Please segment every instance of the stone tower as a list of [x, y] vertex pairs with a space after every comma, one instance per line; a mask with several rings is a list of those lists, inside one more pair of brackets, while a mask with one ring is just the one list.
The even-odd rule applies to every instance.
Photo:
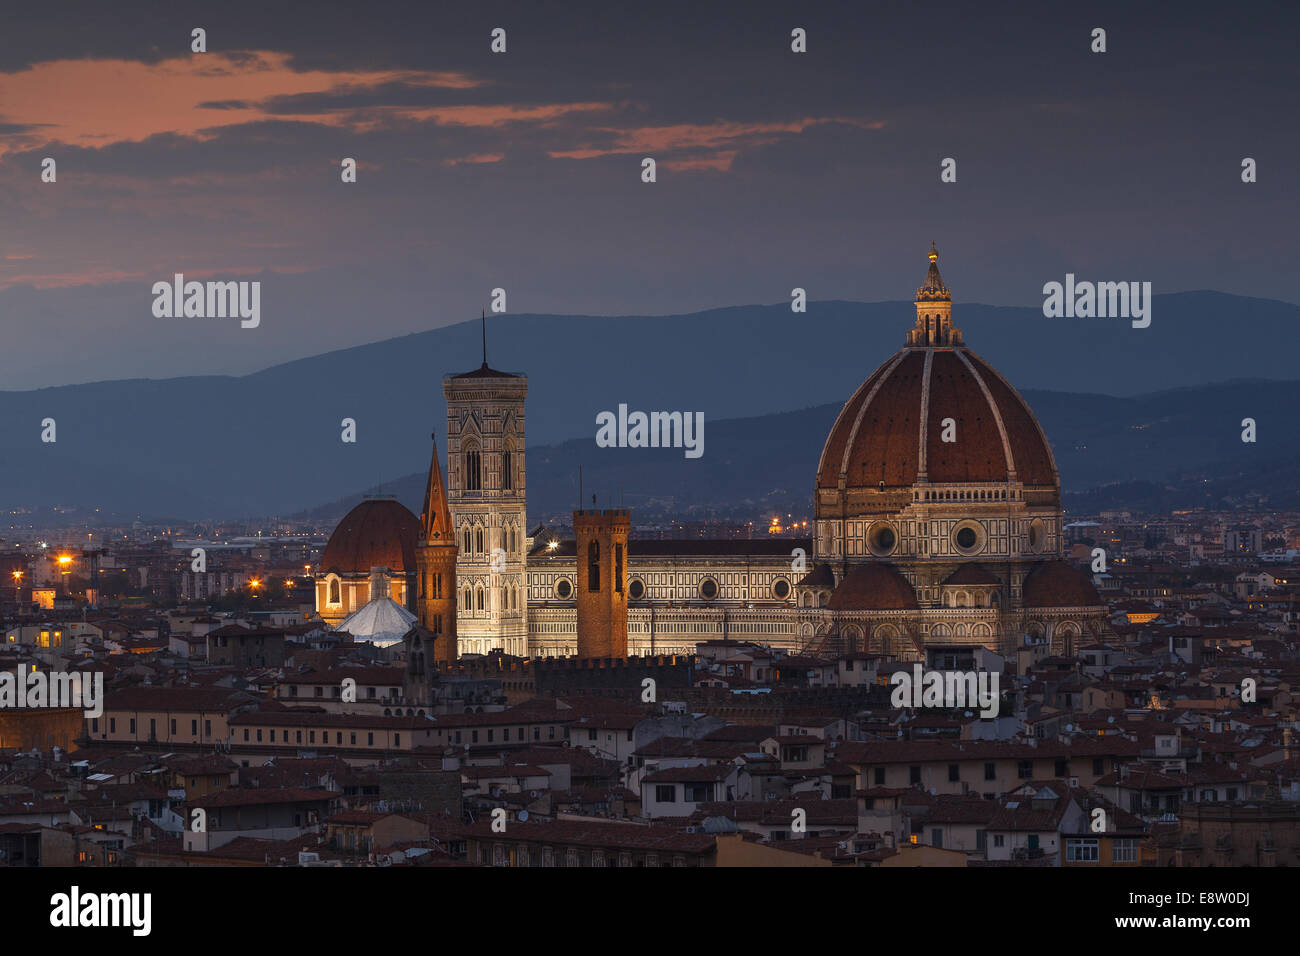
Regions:
[[579, 658], [627, 658], [627, 586], [628, 538], [630, 530], [629, 510], [616, 509], [575, 511], [573, 517], [578, 565], [577, 580], [577, 649]]
[[443, 378], [448, 420], [448, 505], [459, 550], [455, 565], [458, 594], [457, 630], [460, 652], [480, 654], [496, 650], [519, 656], [527, 655], [525, 420], [526, 376], [494, 370], [484, 361], [480, 369]]
[[432, 659], [440, 663], [453, 661], [458, 657], [457, 636], [457, 561], [458, 548], [439, 462], [435, 438], [421, 518], [422, 535], [416, 549], [418, 577], [417, 588], [417, 615], [420, 624], [433, 638]]

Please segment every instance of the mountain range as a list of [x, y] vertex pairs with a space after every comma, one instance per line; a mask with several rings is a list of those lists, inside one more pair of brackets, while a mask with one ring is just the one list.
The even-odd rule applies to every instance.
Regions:
[[[807, 511], [818, 454], [836, 413], [859, 383], [898, 348], [912, 322], [912, 303], [813, 302], [802, 315], [785, 305], [736, 307], [680, 316], [634, 317], [511, 316], [487, 319], [487, 357], [492, 367], [526, 374], [530, 518], [577, 505], [577, 467], [582, 466], [586, 491], [644, 510], [719, 515], [758, 508]], [[484, 358], [480, 322], [476, 320], [274, 366], [252, 375], [143, 379], [0, 392], [0, 507], [39, 509], [60, 506], [157, 518], [238, 518], [335, 508], [376, 486], [419, 504], [404, 488], [428, 467], [431, 430], [446, 444], [442, 375], [475, 369]], [[1285, 484], [1300, 445], [1293, 409], [1300, 395], [1291, 347], [1300, 306], [1204, 291], [1155, 296], [1150, 329], [1111, 319], [1045, 319], [1037, 309], [959, 304], [953, 313], [969, 344], [1017, 386], [1038, 415], [1054, 447], [1066, 491], [1075, 495], [1128, 485], [1138, 496], [1186, 482], [1235, 481], [1231, 494], [1251, 494], [1251, 484]], [[679, 450], [597, 449], [595, 416], [622, 403], [632, 409], [702, 411], [706, 421], [705, 457], [688, 461]], [[1259, 441], [1243, 444], [1241, 420], [1254, 418]], [[340, 441], [344, 418], [356, 420], [356, 444]], [[42, 442], [43, 420], [55, 419], [55, 442]]]

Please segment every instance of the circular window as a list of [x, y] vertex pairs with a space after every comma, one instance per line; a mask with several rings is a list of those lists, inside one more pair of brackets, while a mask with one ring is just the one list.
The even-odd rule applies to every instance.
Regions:
[[897, 536], [893, 526], [886, 522], [879, 522], [871, 527], [868, 536], [868, 543], [869, 549], [874, 555], [883, 556], [892, 553], [897, 543]]
[[706, 600], [711, 600], [717, 597], [718, 593], [718, 587], [717, 582], [710, 578], [705, 578], [699, 586], [699, 594]]
[[963, 554], [971, 554], [982, 550], [985, 536], [983, 526], [976, 522], [968, 521], [959, 524], [953, 531], [952, 540], [956, 549]]
[[1040, 551], [1044, 546], [1046, 538], [1046, 530], [1044, 522], [1040, 519], [1035, 519], [1030, 523], [1029, 530], [1028, 541], [1030, 550], [1035, 551]]
[[772, 585], [772, 591], [776, 598], [783, 601], [789, 597], [791, 590], [790, 583], [784, 579], [779, 579]]
[[567, 579], [562, 578], [555, 583], [554, 590], [555, 595], [562, 600], [567, 600], [572, 596], [573, 590], [572, 583]]
[[639, 579], [633, 579], [629, 582], [628, 589], [629, 595], [634, 600], [640, 600], [645, 596], [646, 590], [644, 583]]

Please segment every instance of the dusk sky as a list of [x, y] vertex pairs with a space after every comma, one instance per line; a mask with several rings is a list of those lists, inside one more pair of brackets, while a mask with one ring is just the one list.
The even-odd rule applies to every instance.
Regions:
[[[1026, 4], [1014, 13], [970, 3], [391, 4], [117, 3], [26, 5], [6, 15], [0, 60], [0, 390], [109, 379], [248, 372], [282, 361], [475, 318], [495, 286], [507, 289], [509, 313], [673, 314], [723, 306], [787, 301], [797, 285], [814, 299], [911, 300], [932, 239], [956, 303], [1039, 305], [1043, 284], [1073, 272], [1085, 279], [1150, 281], [1157, 294], [1203, 288], [1295, 302], [1300, 137], [1295, 5]], [[243, 330], [235, 320], [154, 318], [150, 286], [179, 272], [192, 279], [261, 279], [262, 326]], [[432, 357], [434, 374], [473, 366], [478, 356]], [[808, 53], [790, 52], [792, 28], [807, 29]], [[340, 182], [342, 158], [357, 158], [358, 182]], [[1089, 52], [1092, 28], [1107, 30], [1107, 53]], [[1258, 161], [1258, 183], [1241, 183], [1242, 158]], [[206, 29], [208, 53], [190, 52], [192, 28]], [[957, 183], [939, 182], [944, 157], [957, 159]], [[489, 51], [492, 28], [507, 30], [507, 53]], [[641, 182], [641, 159], [657, 159], [658, 182]], [[43, 158], [57, 160], [57, 183], [41, 182]]]

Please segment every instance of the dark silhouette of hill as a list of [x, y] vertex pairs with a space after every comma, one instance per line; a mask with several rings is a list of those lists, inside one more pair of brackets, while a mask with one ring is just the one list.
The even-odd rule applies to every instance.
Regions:
[[[798, 316], [787, 305], [735, 307], [682, 316], [638, 317], [519, 316], [488, 320], [488, 352], [493, 367], [528, 373], [529, 482], [538, 513], [577, 501], [575, 467], [591, 468], [589, 487], [639, 506], [670, 497], [678, 508], [776, 501], [785, 493], [807, 506], [816, 458], [833, 414], [867, 375], [899, 347], [914, 315], [911, 303], [816, 302]], [[293, 513], [422, 471], [427, 466], [430, 430], [445, 438], [441, 376], [478, 367], [481, 360], [479, 324], [475, 321], [277, 365], [252, 375], [118, 381], [0, 393], [0, 503], [10, 508], [64, 505], [149, 516], [234, 517]], [[1038, 309], [959, 304], [953, 312], [970, 345], [1027, 395], [1056, 447], [1067, 490], [1131, 480], [1163, 481], [1170, 472], [1215, 460], [1281, 459], [1297, 448], [1289, 414], [1295, 383], [1248, 381], [1205, 387], [1207, 381], [1293, 377], [1292, 349], [1300, 306], [1204, 291], [1155, 296], [1152, 327], [1138, 331], [1122, 320], [1044, 318]], [[706, 420], [706, 455], [695, 462], [670, 452], [596, 450], [595, 416], [621, 403], [638, 410], [702, 411]], [[1249, 415], [1259, 422], [1259, 445], [1242, 447], [1236, 422]], [[357, 420], [357, 444], [339, 441], [343, 418]], [[57, 443], [41, 443], [41, 421], [56, 419]]]

